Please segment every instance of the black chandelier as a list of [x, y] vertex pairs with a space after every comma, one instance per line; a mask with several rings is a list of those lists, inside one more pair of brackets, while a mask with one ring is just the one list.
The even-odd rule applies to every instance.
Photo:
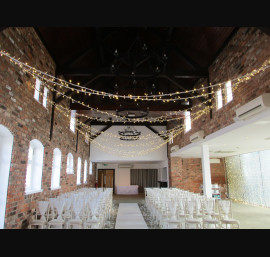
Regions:
[[141, 132], [137, 131], [134, 127], [128, 126], [122, 131], [118, 131], [118, 132], [120, 136], [120, 140], [129, 141], [133, 141], [138, 140], [140, 135], [141, 135]]
[[[118, 77], [133, 80], [143, 80], [154, 79], [164, 71], [167, 64], [168, 58], [165, 52], [161, 55], [157, 52], [149, 48], [137, 34], [136, 39], [130, 46], [126, 52], [121, 53], [120, 54], [116, 48], [113, 54], [114, 58], [110, 68], [111, 73]], [[136, 70], [142, 65], [142, 64], [149, 63], [147, 73], [142, 74]]]

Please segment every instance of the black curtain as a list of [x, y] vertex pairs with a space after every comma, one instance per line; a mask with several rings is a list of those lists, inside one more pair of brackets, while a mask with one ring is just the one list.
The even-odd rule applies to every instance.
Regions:
[[158, 185], [157, 181], [158, 177], [158, 170], [156, 169], [131, 169], [130, 172], [130, 184], [133, 185], [138, 185], [139, 187], [138, 191], [140, 192], [138, 193], [143, 193], [145, 187], [157, 187]]

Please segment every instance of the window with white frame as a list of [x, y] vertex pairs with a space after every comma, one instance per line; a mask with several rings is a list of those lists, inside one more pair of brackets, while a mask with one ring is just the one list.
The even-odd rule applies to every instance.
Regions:
[[87, 160], [85, 160], [84, 165], [84, 177], [83, 182], [86, 183], [87, 181]]
[[185, 132], [189, 132], [187, 131], [191, 130], [191, 116], [189, 111], [185, 112]]
[[222, 108], [223, 104], [222, 91], [222, 89], [218, 89], [220, 90], [217, 90], [216, 95], [216, 99], [217, 109], [218, 109]]
[[60, 188], [60, 184], [61, 166], [61, 151], [57, 148], [55, 148], [53, 154], [52, 172], [51, 181], [51, 190]]
[[71, 110], [70, 125], [70, 130], [73, 132], [75, 132], [76, 124], [76, 110]]
[[92, 163], [93, 162], [89, 161], [89, 174], [92, 175]]
[[42, 174], [43, 164], [43, 160], [44, 148], [41, 142], [35, 139], [30, 142], [30, 145], [28, 155], [28, 161], [26, 175], [25, 192], [28, 193], [36, 192], [41, 190]]
[[171, 131], [169, 138], [169, 144], [172, 144], [173, 142], [173, 133]]
[[34, 95], [34, 100], [35, 98], [38, 102], [39, 101], [39, 97], [40, 89], [41, 81], [37, 78], [36, 77], [36, 81]]
[[226, 87], [225, 93], [226, 91], [226, 103], [230, 102], [230, 100], [231, 102], [233, 98], [232, 91], [231, 81], [228, 81], [226, 84], [225, 89]]
[[73, 163], [73, 156], [70, 152], [67, 157], [67, 168], [66, 172], [69, 174], [74, 174]]
[[48, 88], [46, 87], [44, 87], [43, 100], [43, 105], [46, 109], [47, 107], [47, 102], [48, 92]]
[[12, 155], [13, 141], [14, 137], [7, 127], [4, 126], [0, 124], [0, 229], [4, 229], [5, 218], [6, 206], [7, 195], [10, 170]]
[[79, 156], [77, 166], [77, 185], [80, 185], [81, 183], [81, 159]]

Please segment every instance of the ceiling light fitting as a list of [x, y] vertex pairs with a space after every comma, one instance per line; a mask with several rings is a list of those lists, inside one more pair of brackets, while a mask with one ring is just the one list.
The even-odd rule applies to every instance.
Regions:
[[118, 132], [120, 136], [120, 140], [129, 141], [133, 141], [138, 140], [140, 135], [141, 135], [141, 132], [137, 131], [134, 127], [128, 126], [122, 131], [118, 131]]

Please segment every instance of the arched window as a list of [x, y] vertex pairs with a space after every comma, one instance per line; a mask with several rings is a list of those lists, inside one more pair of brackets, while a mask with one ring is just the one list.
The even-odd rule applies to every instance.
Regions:
[[34, 100], [35, 98], [38, 102], [39, 101], [40, 87], [41, 83], [40, 79], [36, 78], [36, 81], [34, 93]]
[[46, 109], [47, 108], [47, 104], [48, 92], [49, 91], [47, 87], [44, 87], [43, 100], [43, 105]]
[[66, 172], [69, 174], [74, 174], [73, 163], [73, 156], [70, 152], [67, 157], [67, 168]]
[[218, 109], [222, 108], [223, 104], [223, 100], [222, 96], [223, 98], [222, 93], [222, 89], [220, 89], [216, 91], [216, 99], [217, 109]]
[[51, 189], [56, 189], [60, 188], [60, 184], [61, 166], [61, 151], [57, 148], [55, 148], [53, 154], [52, 172], [51, 183]]
[[231, 81], [228, 81], [226, 84], [226, 92], [225, 90], [226, 94], [226, 103], [227, 103], [233, 100], [232, 88]]
[[6, 200], [7, 196], [8, 184], [10, 169], [12, 151], [13, 141], [13, 136], [9, 130], [4, 126], [0, 124], [0, 229], [4, 228], [5, 213], [6, 207]]
[[70, 130], [75, 133], [76, 125], [76, 110], [71, 110], [70, 123]]
[[77, 185], [80, 185], [81, 183], [81, 159], [79, 156], [78, 160], [77, 169]]
[[41, 142], [35, 139], [30, 142], [30, 145], [28, 155], [28, 160], [26, 176], [26, 184], [25, 191], [27, 194], [30, 193], [34, 193], [41, 190], [42, 175], [43, 161], [44, 148]]
[[89, 174], [92, 175], [92, 163], [93, 162], [89, 161]]
[[187, 111], [185, 113], [185, 132], [189, 132], [187, 131], [191, 130], [191, 118], [190, 113], [191, 112]]
[[88, 182], [87, 181], [87, 160], [85, 160], [84, 165], [84, 183]]

